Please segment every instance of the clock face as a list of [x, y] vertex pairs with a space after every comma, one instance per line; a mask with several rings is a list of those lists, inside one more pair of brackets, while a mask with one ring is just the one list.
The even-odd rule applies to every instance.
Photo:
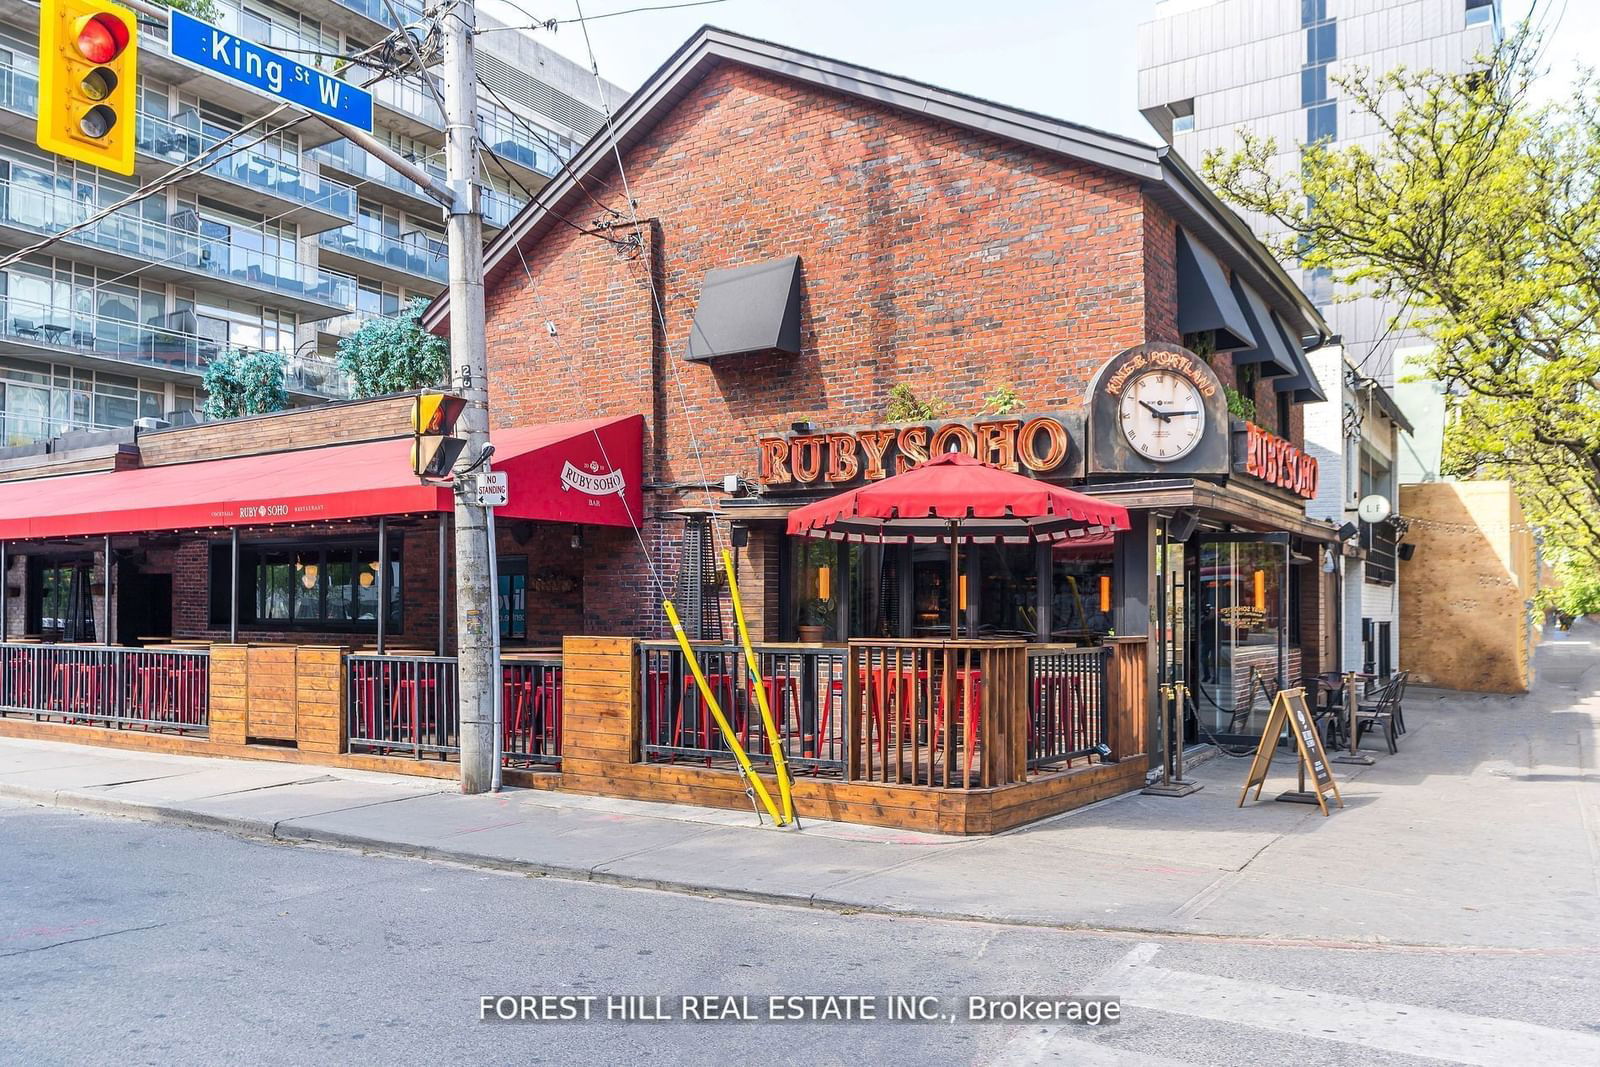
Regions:
[[1165, 370], [1143, 372], [1127, 383], [1119, 403], [1119, 421], [1126, 440], [1137, 453], [1153, 461], [1170, 462], [1185, 456], [1200, 443], [1205, 427], [1205, 407], [1200, 392], [1187, 377]]

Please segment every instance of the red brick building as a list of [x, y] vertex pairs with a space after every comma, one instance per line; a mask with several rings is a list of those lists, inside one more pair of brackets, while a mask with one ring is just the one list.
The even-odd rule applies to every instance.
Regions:
[[[486, 251], [490, 405], [497, 470], [510, 472], [511, 506], [497, 514], [503, 644], [526, 653], [581, 634], [614, 639], [595, 655], [626, 685], [589, 686], [584, 701], [624, 700], [578, 718], [590, 727], [641, 717], [631, 738], [602, 737], [562, 772], [596, 792], [654, 760], [700, 759], [711, 742], [685, 743], [683, 670], [636, 667], [628, 639], [665, 637], [661, 603], [670, 596], [700, 637], [732, 636], [717, 550], [729, 545], [757, 641], [811, 644], [804, 685], [791, 702], [809, 716], [785, 737], [826, 735], [842, 751], [842, 640], [947, 634], [953, 616], [966, 639], [1009, 637], [1073, 650], [1109, 674], [1113, 639], [1141, 644], [1115, 691], [1128, 717], [1153, 704], [1158, 682], [1187, 684], [1206, 733], [1244, 739], [1261, 729], [1260, 685], [1297, 682], [1334, 663], [1325, 548], [1337, 535], [1304, 515], [1317, 465], [1301, 452], [1301, 404], [1322, 401], [1303, 352], [1328, 336], [1318, 312], [1244, 226], [1171, 151], [709, 28], [686, 43]], [[391, 669], [381, 701], [366, 688], [379, 671], [362, 657], [342, 665], [343, 732], [309, 739], [325, 751], [394, 751], [375, 727], [439, 728], [435, 752], [451, 753], [450, 489], [416, 484], [406, 459], [409, 396], [38, 448], [0, 461], [0, 486], [0, 571], [8, 639], [117, 645], [177, 639], [216, 642], [224, 659], [273, 645], [382, 646], [436, 662], [426, 696], [412, 665]], [[1129, 509], [1132, 531], [1070, 546], [965, 544], [957, 574], [945, 545], [848, 544], [788, 535], [789, 511], [950, 449], [1105, 498]], [[1073, 804], [1131, 784], [1139, 768], [1106, 766]], [[245, 719], [236, 736], [284, 742], [292, 729]], [[1149, 729], [1118, 732], [1116, 755], [1146, 754]], [[443, 331], [449, 307], [437, 304], [428, 322]], [[1051, 759], [1087, 759], [1088, 743]], [[845, 771], [838, 751], [815, 766]]]
[[[846, 483], [825, 473], [810, 486], [772, 484], [761, 468], [758, 440], [817, 437], [825, 450], [834, 430], [884, 425], [897, 386], [953, 419], [1089, 411], [1095, 378], [1118, 353], [1154, 342], [1211, 349], [1198, 370], [1255, 407], [1251, 420], [1274, 440], [1301, 442], [1300, 404], [1321, 400], [1300, 350], [1327, 337], [1318, 313], [1237, 218], [1169, 151], [711, 28], [690, 39], [617, 113], [614, 139], [600, 134], [487, 251], [490, 412], [496, 427], [632, 412], [646, 416], [645, 505], [638, 530], [586, 534], [582, 608], [587, 632], [661, 634], [660, 597], [704, 582], [700, 559], [684, 559], [685, 509], [710, 513], [718, 545], [737, 529], [743, 591], [767, 640], [795, 639], [819, 564], [782, 531], [788, 508]], [[1273, 641], [1230, 658], [1294, 680], [1328, 658], [1325, 584], [1313, 544], [1331, 535], [1304, 518], [1303, 497], [1249, 475], [1228, 451], [1251, 446], [1224, 411], [1205, 431], [1220, 438], [1223, 459], [1159, 464], [1111, 441], [1097, 458], [1089, 438], [1116, 436], [1092, 417], [1070, 429], [1074, 454], [1056, 474], [1137, 507], [1138, 529], [1116, 552], [1077, 567], [1041, 558], [1036, 569], [973, 557], [973, 587], [1012, 601], [1033, 596], [1038, 612], [972, 608], [975, 630], [1145, 633], [1164, 589], [1169, 633], [1202, 625], [1227, 604], [1174, 601], [1184, 573], [1216, 586], [1215, 573], [1269, 571]], [[834, 604], [823, 619], [828, 636], [918, 632], [894, 596], [922, 597], [920, 561], [825, 557]], [[1190, 516], [1213, 537], [1279, 533], [1280, 542], [1218, 542], [1204, 561], [1175, 547], [1158, 588], [1160, 524]], [[1086, 611], [1082, 593], [1102, 576], [1115, 579], [1112, 611]], [[790, 271], [788, 301], [761, 292], [760, 274]], [[778, 339], [718, 343], [716, 328]], [[1244, 692], [1249, 675], [1210, 680]], [[761, 300], [773, 301], [766, 335], [758, 322]], [[429, 321], [441, 331], [448, 309], [440, 303]]]

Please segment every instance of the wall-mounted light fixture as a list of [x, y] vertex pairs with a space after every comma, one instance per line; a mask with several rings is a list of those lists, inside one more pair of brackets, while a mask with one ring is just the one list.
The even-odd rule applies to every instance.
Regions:
[[1265, 613], [1266, 609], [1265, 576], [1264, 570], [1258, 569], [1253, 573], [1254, 595], [1254, 607], [1257, 612]]
[[1110, 576], [1102, 575], [1099, 579], [1099, 609], [1101, 613], [1110, 613], [1112, 606], [1112, 580]]

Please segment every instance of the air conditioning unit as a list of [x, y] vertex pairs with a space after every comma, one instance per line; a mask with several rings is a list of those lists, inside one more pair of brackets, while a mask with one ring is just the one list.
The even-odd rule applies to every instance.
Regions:
[[172, 424], [165, 419], [156, 417], [142, 417], [135, 420], [134, 425], [137, 431], [143, 432], [159, 430], [169, 428]]

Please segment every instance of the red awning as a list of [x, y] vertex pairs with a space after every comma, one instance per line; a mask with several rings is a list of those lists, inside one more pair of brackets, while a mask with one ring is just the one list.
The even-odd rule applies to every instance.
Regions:
[[[453, 510], [450, 488], [420, 484], [410, 470], [410, 438], [403, 438], [165, 466], [64, 476], [0, 484], [0, 539], [21, 540], [242, 526], [289, 525]], [[491, 467], [508, 475], [508, 505], [496, 509], [497, 517], [631, 527], [641, 514], [643, 416], [621, 417], [496, 430], [490, 437], [497, 449]]]
[[1067, 540], [1129, 530], [1127, 509], [1077, 492], [989, 466], [966, 454], [952, 453], [936, 457], [893, 477], [796, 509], [788, 515], [787, 532], [837, 539], [923, 542], [949, 539], [951, 522], [959, 524], [957, 534], [963, 541], [1009, 543]]

